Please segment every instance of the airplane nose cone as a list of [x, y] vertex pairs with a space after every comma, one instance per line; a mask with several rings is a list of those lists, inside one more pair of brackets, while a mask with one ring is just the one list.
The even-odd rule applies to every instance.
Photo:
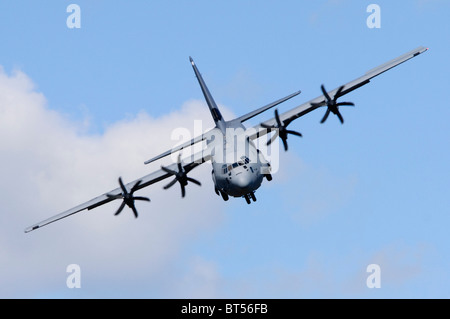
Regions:
[[228, 194], [235, 197], [240, 197], [253, 192], [261, 185], [262, 180], [263, 176], [259, 174], [256, 174], [256, 168], [252, 170], [246, 169], [238, 173], [238, 172], [229, 179], [229, 186], [227, 190]]
[[244, 173], [236, 175], [233, 179], [233, 184], [241, 189], [247, 189], [251, 183], [252, 182], [251, 178], [252, 177], [247, 174], [242, 174]]

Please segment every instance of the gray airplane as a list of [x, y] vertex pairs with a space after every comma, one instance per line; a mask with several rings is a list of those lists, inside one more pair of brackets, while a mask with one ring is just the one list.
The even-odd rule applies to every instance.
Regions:
[[[212, 176], [216, 194], [220, 196], [226, 201], [231, 197], [243, 197], [248, 204], [256, 200], [255, 192], [261, 185], [265, 177], [269, 182], [272, 178], [270, 161], [256, 144], [260, 137], [273, 132], [272, 137], [264, 144], [268, 147], [279, 144], [275, 143], [278, 136], [287, 152], [288, 148], [287, 139], [289, 135], [302, 136], [299, 132], [288, 130], [287, 126], [294, 120], [320, 107], [326, 106], [326, 111], [320, 123], [325, 123], [331, 112], [337, 116], [340, 122], [345, 123], [339, 110], [339, 106], [354, 106], [353, 102], [338, 102], [337, 99], [366, 84], [374, 77], [428, 50], [424, 47], [419, 47], [367, 72], [362, 76], [331, 91], [327, 91], [321, 84], [322, 95], [281, 114], [276, 110], [274, 117], [251, 128], [246, 128], [243, 123], [261, 113], [300, 94], [300, 90], [294, 93], [233, 120], [225, 120], [206, 85], [196, 65], [190, 56], [190, 61], [215, 124], [213, 128], [196, 137], [169, 150], [145, 162], [147, 164], [178, 153], [177, 160], [170, 165], [161, 168], [137, 180], [126, 184], [119, 177], [119, 187], [113, 190], [27, 228], [24, 232], [29, 232], [79, 212], [92, 209], [117, 199], [123, 200], [115, 215], [119, 215], [126, 205], [133, 211], [134, 215], [138, 218], [138, 213], [135, 206], [135, 201], [150, 201], [148, 197], [134, 196], [134, 192], [148, 186], [168, 178], [173, 178], [163, 189], [168, 189], [178, 182], [180, 184], [182, 198], [186, 193], [185, 187], [190, 183], [201, 185], [199, 181], [186, 175], [194, 168], [208, 161], [212, 163]], [[182, 159], [181, 153], [191, 148], [191, 154]], [[201, 144], [201, 150], [192, 153], [192, 147]]]

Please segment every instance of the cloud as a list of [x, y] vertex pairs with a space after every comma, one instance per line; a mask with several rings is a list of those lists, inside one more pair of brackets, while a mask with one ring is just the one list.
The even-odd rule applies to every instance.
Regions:
[[[178, 111], [155, 119], [144, 111], [131, 118], [112, 124], [101, 134], [86, 134], [85, 122], [75, 122], [50, 108], [43, 93], [38, 92], [32, 80], [21, 71], [14, 71], [10, 75], [0, 68], [0, 164], [2, 179], [0, 190], [1, 208], [0, 223], [0, 298], [64, 297], [147, 297], [169, 297], [175, 292], [180, 295], [184, 287], [175, 286], [174, 282], [185, 280], [190, 274], [181, 271], [175, 266], [181, 262], [190, 262], [199, 264], [190, 268], [194, 276], [199, 274], [201, 263], [181, 253], [185, 247], [220, 225], [223, 217], [223, 201], [214, 194], [209, 165], [205, 164], [192, 171], [191, 176], [202, 181], [202, 188], [189, 184], [186, 198], [182, 201], [178, 184], [166, 191], [162, 190], [163, 182], [139, 191], [139, 195], [151, 197], [152, 203], [137, 202], [140, 217], [136, 220], [127, 208], [117, 217], [112, 216], [121, 202], [116, 201], [90, 211], [82, 212], [28, 234], [22, 232], [26, 227], [117, 187], [117, 179], [120, 175], [127, 182], [147, 174], [161, 163], [149, 167], [142, 164], [145, 160], [170, 148], [176, 143], [170, 139], [172, 129], [191, 125], [196, 120], [202, 120], [206, 129], [212, 123], [208, 109], [203, 102], [194, 100], [186, 102]], [[81, 268], [82, 289], [71, 290], [66, 287], [66, 266], [77, 263]], [[193, 294], [192, 286], [187, 282], [188, 291]]]

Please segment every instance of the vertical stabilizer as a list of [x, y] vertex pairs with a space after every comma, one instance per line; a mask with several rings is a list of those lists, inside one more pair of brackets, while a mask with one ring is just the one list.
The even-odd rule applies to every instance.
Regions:
[[210, 110], [213, 119], [216, 124], [220, 129], [225, 129], [225, 124], [224, 126], [225, 121], [222, 116], [215, 102], [204, 81], [199, 71], [192, 58], [193, 57], [189, 57], [191, 63], [201, 88], [207, 104]]

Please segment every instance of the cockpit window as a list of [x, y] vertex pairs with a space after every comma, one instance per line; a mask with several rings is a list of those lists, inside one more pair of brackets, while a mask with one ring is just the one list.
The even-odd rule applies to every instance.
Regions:
[[240, 161], [239, 161], [227, 166], [225, 163], [222, 167], [222, 169], [224, 174], [228, 173], [229, 172], [233, 169], [239, 166], [243, 166], [246, 168], [245, 164], [248, 164], [250, 161], [248, 157], [244, 156], [242, 156]]

